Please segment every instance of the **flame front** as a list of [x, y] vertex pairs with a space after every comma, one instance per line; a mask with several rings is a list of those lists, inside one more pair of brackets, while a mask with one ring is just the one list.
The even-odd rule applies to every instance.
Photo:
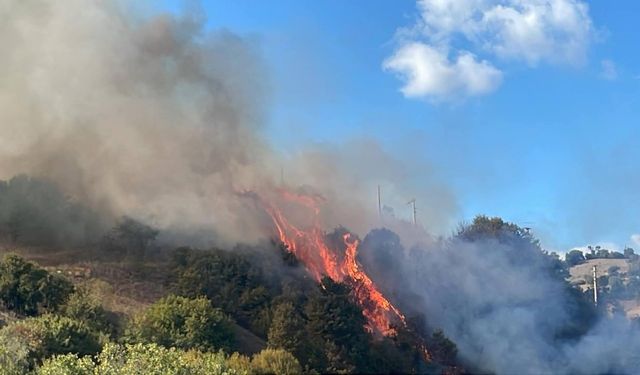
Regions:
[[282, 190], [281, 195], [284, 200], [306, 208], [311, 212], [313, 222], [310, 228], [304, 230], [292, 224], [278, 207], [272, 204], [259, 200], [272, 219], [281, 242], [303, 263], [314, 278], [318, 281], [325, 275], [337, 282], [345, 282], [352, 287], [355, 298], [363, 309], [363, 313], [367, 320], [367, 329], [372, 332], [387, 335], [395, 335], [394, 323], [405, 325], [405, 318], [396, 307], [392, 305], [362, 268], [356, 259], [359, 242], [351, 233], [345, 233], [342, 238], [344, 245], [344, 256], [340, 256], [337, 249], [330, 248], [327, 243], [325, 234], [320, 224], [319, 215], [320, 211], [319, 206], [321, 198], [305, 195], [292, 193], [288, 191]]

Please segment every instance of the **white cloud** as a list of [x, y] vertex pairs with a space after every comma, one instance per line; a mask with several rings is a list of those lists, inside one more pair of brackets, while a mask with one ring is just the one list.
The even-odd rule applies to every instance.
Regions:
[[[593, 34], [593, 28], [587, 4], [581, 0], [419, 0], [417, 4], [421, 17], [411, 29], [401, 29], [399, 46], [393, 55], [384, 62], [385, 69], [394, 71], [406, 80], [402, 92], [409, 97], [423, 96], [441, 99], [443, 91], [449, 97], [456, 93], [466, 96], [485, 94], [494, 90], [501, 83], [502, 75], [494, 63], [486, 60], [478, 61], [476, 55], [482, 55], [504, 61], [519, 61], [533, 67], [542, 62], [557, 64], [579, 65], [584, 63]], [[452, 82], [450, 73], [447, 78], [429, 79], [430, 85], [425, 86], [425, 81], [416, 81], [424, 76], [419, 73], [436, 72], [447, 66], [446, 71], [458, 75]], [[463, 75], [471, 71], [485, 74], [478, 79], [483, 90], [468, 90], [475, 76]], [[431, 59], [407, 58], [407, 54], [417, 55], [421, 49], [422, 55], [429, 54]], [[466, 70], [459, 67], [460, 63], [470, 62], [475, 69]], [[449, 53], [458, 56], [455, 62], [448, 62]], [[420, 66], [419, 63], [440, 64], [439, 66]], [[435, 86], [435, 81], [451, 82]], [[433, 87], [433, 89], [416, 90], [418, 87]], [[424, 53], [430, 49], [437, 53]], [[401, 61], [399, 65], [388, 62]]]
[[396, 72], [405, 83], [401, 90], [406, 97], [425, 97], [448, 98], [454, 94], [461, 94], [466, 96], [484, 94], [495, 90], [502, 80], [502, 73], [486, 61], [478, 61], [475, 56], [467, 52], [460, 53], [454, 61], [450, 60], [445, 52], [423, 43], [414, 42], [403, 45], [395, 54], [386, 60], [383, 65], [385, 69]]
[[611, 60], [607, 59], [601, 61], [601, 77], [607, 80], [613, 80], [617, 79], [618, 75], [617, 70], [615, 63]]

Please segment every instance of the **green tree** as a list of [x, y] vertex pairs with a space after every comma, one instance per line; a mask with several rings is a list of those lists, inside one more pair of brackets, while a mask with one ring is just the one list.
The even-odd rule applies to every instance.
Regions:
[[91, 358], [87, 356], [83, 357], [79, 357], [75, 354], [68, 354], [64, 355], [58, 355], [44, 361], [42, 365], [37, 368], [36, 375], [88, 375], [92, 374], [96, 371], [96, 367]]
[[226, 375], [247, 374], [247, 371], [239, 371], [229, 366], [226, 355], [222, 352], [212, 353], [204, 353], [196, 351], [184, 351], [174, 348], [166, 348], [153, 344], [146, 344], [120, 345], [111, 343], [106, 345], [100, 354], [95, 357], [95, 362], [88, 357], [80, 358], [76, 355], [72, 354], [57, 356], [48, 360], [36, 370], [36, 375], [133, 375]]
[[103, 237], [101, 246], [104, 251], [108, 253], [127, 257], [131, 260], [138, 262], [144, 259], [149, 249], [155, 240], [160, 231], [136, 220], [125, 216], [120, 221], [110, 232]]
[[283, 349], [294, 354], [297, 358], [301, 358], [305, 339], [304, 335], [305, 325], [304, 318], [291, 302], [284, 302], [277, 305], [273, 312], [274, 317], [271, 323], [268, 334], [268, 347], [276, 349]]
[[35, 315], [39, 313], [55, 311], [66, 300], [73, 290], [73, 285], [62, 276], [54, 275], [16, 255], [7, 255], [0, 263], [0, 300], [5, 308], [27, 315]]
[[451, 340], [447, 338], [442, 330], [438, 328], [432, 335], [430, 339], [429, 346], [430, 352], [434, 360], [439, 363], [450, 366], [455, 365], [458, 351], [457, 346]]
[[68, 301], [59, 309], [61, 314], [84, 323], [91, 329], [97, 332], [101, 332], [110, 336], [115, 336], [118, 328], [118, 319], [116, 315], [106, 310], [100, 303], [95, 296], [91, 295], [86, 289], [79, 289], [69, 297]]
[[174, 254], [173, 260], [174, 266], [174, 281], [173, 288], [176, 293], [185, 296], [194, 297], [203, 295], [214, 302], [241, 325], [261, 337], [266, 337], [270, 321], [270, 303], [274, 294], [272, 288], [268, 288], [269, 283], [263, 275], [262, 271], [249, 256], [243, 254], [220, 250], [200, 251], [194, 251], [187, 249], [179, 249]]
[[369, 371], [370, 358], [368, 358], [371, 338], [364, 328], [366, 320], [359, 306], [352, 301], [351, 290], [347, 285], [334, 282], [326, 276], [321, 281], [319, 291], [310, 298], [305, 309], [308, 320], [307, 329], [310, 334], [315, 337], [316, 342], [323, 342], [324, 354], [326, 358], [327, 366], [323, 371], [330, 372], [365, 372]]
[[30, 368], [55, 354], [76, 353], [80, 355], [94, 354], [100, 350], [100, 343], [98, 335], [92, 331], [83, 323], [69, 318], [56, 315], [45, 315], [14, 322], [0, 329], [0, 347], [11, 348], [21, 354], [21, 358], [14, 358], [20, 362], [27, 363]]
[[565, 256], [565, 262], [567, 263], [568, 267], [572, 267], [579, 264], [584, 263], [585, 259], [583, 252], [579, 250], [575, 249], [568, 252]]
[[234, 335], [231, 321], [227, 317], [222, 310], [212, 307], [210, 301], [203, 297], [192, 299], [171, 295], [159, 300], [133, 319], [128, 328], [126, 334], [129, 340], [138, 342], [155, 343], [167, 347], [174, 347], [184, 349], [197, 349], [207, 351], [221, 349], [230, 350], [234, 345]]
[[301, 373], [302, 369], [297, 359], [290, 353], [282, 349], [270, 349], [268, 348], [253, 356], [251, 363], [252, 370], [257, 374], [273, 374], [292, 375]]
[[624, 257], [627, 258], [632, 258], [635, 254], [634, 249], [629, 247], [625, 247], [624, 252]]

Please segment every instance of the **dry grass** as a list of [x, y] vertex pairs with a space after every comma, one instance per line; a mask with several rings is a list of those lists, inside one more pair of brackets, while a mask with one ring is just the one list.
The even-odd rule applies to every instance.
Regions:
[[75, 250], [47, 248], [0, 246], [0, 257], [13, 252], [41, 266], [53, 273], [63, 274], [77, 286], [84, 288], [97, 297], [107, 309], [121, 314], [130, 315], [142, 309], [168, 293], [165, 279], [167, 274], [166, 265], [161, 263], [134, 265], [127, 263], [90, 261], [90, 252], [82, 250]]
[[[570, 268], [570, 277], [569, 281], [574, 284], [579, 284], [582, 291], [593, 290], [593, 265], [597, 266], [597, 275], [602, 276], [604, 275], [609, 276], [608, 268], [615, 266], [619, 267], [618, 273], [622, 275], [623, 281], [629, 269], [629, 262], [625, 259], [592, 259]], [[630, 300], [622, 300], [616, 301], [624, 311], [628, 318], [633, 318], [640, 317], [640, 301], [634, 299]]]
[[609, 268], [615, 266], [619, 267], [619, 273], [628, 273], [629, 265], [626, 259], [592, 259], [570, 268], [570, 282], [576, 283], [582, 280], [587, 283], [580, 286], [585, 290], [591, 287], [593, 278], [593, 273], [592, 268], [596, 264], [598, 276], [608, 275]]

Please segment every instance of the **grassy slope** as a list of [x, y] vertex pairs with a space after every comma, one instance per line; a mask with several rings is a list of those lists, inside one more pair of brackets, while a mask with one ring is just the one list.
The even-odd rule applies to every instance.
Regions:
[[[169, 292], [166, 286], [166, 276], [169, 271], [166, 264], [160, 262], [154, 263], [147, 263], [133, 267], [125, 263], [91, 260], [91, 256], [83, 256], [83, 252], [67, 250], [36, 248], [20, 247], [0, 245], [0, 258], [9, 253], [15, 253], [46, 268], [50, 272], [61, 273], [71, 280], [76, 286], [88, 288], [92, 294], [96, 295], [106, 309], [128, 317], [143, 309]], [[236, 338], [243, 354], [252, 354], [266, 347], [265, 341], [239, 325], [235, 325]], [[0, 311], [0, 321], [8, 322], [17, 319], [10, 313]]]

